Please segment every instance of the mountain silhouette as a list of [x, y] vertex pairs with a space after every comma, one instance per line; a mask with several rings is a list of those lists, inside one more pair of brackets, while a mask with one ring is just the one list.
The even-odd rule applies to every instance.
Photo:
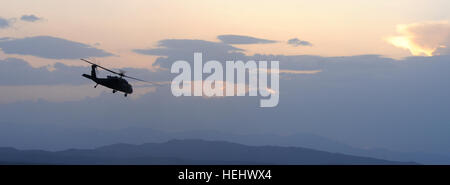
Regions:
[[150, 164], [165, 164], [169, 165], [182, 164], [216, 164], [220, 165], [237, 164], [246, 164], [251, 165], [258, 164], [291, 165], [323, 165], [327, 164], [338, 165], [342, 164], [347, 165], [384, 165], [389, 164], [400, 165], [417, 164], [413, 162], [398, 162], [365, 157], [354, 156], [336, 153], [325, 152], [306, 148], [298, 147], [262, 146], [250, 146], [228, 142], [220, 141], [211, 141], [192, 139], [185, 140], [172, 140], [162, 143], [148, 143], [139, 145], [125, 144], [117, 144], [105, 146], [93, 149], [72, 149], [54, 152], [39, 150], [18, 150], [10, 147], [0, 148], [0, 164], [72, 164], [76, 165], [91, 164], [111, 165], [116, 164], [137, 164], [141, 165]]
[[76, 128], [68, 129], [60, 126], [56, 126], [33, 124], [0, 124], [0, 142], [0, 146], [14, 147], [20, 149], [38, 149], [50, 151], [60, 151], [72, 148], [78, 148], [91, 149], [102, 146], [118, 143], [141, 144], [150, 142], [155, 143], [167, 142], [172, 139], [195, 139], [227, 141], [252, 146], [269, 145], [291, 147], [301, 147], [334, 153], [338, 153], [357, 156], [362, 156], [393, 161], [413, 161], [423, 164], [450, 164], [450, 156], [446, 154], [436, 154], [431, 151], [404, 151], [395, 149], [379, 147], [369, 147], [355, 146], [335, 139], [309, 133], [297, 132], [291, 135], [281, 135], [265, 133], [257, 134], [238, 134], [225, 131], [211, 130], [170, 131], [165, 131], [142, 127], [130, 127], [119, 129], [112, 129], [108, 130], [98, 129]]

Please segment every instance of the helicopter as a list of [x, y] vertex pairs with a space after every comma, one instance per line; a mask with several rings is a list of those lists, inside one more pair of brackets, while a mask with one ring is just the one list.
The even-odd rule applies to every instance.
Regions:
[[[82, 76], [91, 80], [95, 82], [97, 84], [93, 87], [96, 88], [99, 84], [103, 86], [104, 86], [113, 90], [112, 92], [114, 93], [118, 91], [123, 92], [125, 97], [129, 94], [133, 94], [133, 89], [132, 87], [124, 77], [143, 82], [152, 83], [147, 81], [132, 77], [128, 76], [124, 74], [124, 71], [116, 72], [89, 61], [85, 59], [79, 59], [81, 60], [90, 64], [91, 64], [91, 74], [82, 74]], [[108, 74], [107, 78], [98, 78], [96, 73], [97, 67], [117, 75], [120, 75], [118, 76], [109, 76]]]

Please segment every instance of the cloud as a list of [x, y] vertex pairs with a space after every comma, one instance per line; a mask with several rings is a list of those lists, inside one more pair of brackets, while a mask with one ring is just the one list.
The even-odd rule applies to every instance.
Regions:
[[55, 102], [74, 101], [78, 101], [88, 97], [92, 98], [100, 96], [107, 89], [99, 88], [103, 90], [96, 90], [90, 85], [27, 85], [19, 86], [16, 85], [12, 86], [0, 86], [0, 91], [2, 92], [2, 96], [0, 96], [0, 102], [1, 104], [17, 102], [26, 101], [44, 101]]
[[224, 43], [229, 44], [265, 44], [276, 43], [277, 41], [270, 40], [257, 38], [248, 36], [238, 35], [219, 35], [217, 38]]
[[11, 20], [5, 19], [0, 17], [0, 29], [2, 29], [10, 27], [12, 23], [11, 24]]
[[43, 19], [32, 14], [29, 15], [25, 15], [21, 16], [20, 20], [28, 22], [35, 22]]
[[[86, 98], [95, 98], [99, 96], [103, 95], [107, 93], [111, 93], [111, 90], [107, 88], [102, 86], [98, 86], [97, 88], [92, 88], [92, 85], [86, 85], [35, 85], [13, 86], [0, 86], [0, 91], [3, 93], [0, 97], [0, 104], [28, 101], [32, 102], [42, 100], [40, 101], [57, 102], [78, 101], [82, 100]], [[156, 91], [156, 87], [135, 87], [133, 94], [129, 98], [134, 100], [145, 94], [151, 93]]]
[[[16, 18], [7, 19], [0, 17], [0, 29], [3, 29], [11, 27], [12, 25], [16, 20]], [[43, 19], [34, 15], [23, 15], [20, 19], [20, 20], [29, 22], [33, 22], [38, 21]]]
[[[318, 56], [310, 56], [306, 55], [298, 56], [272, 55], [263, 55], [257, 54], [249, 56], [243, 53], [244, 49], [237, 48], [228, 44], [220, 42], [215, 42], [200, 40], [178, 39], [169, 39], [160, 41], [157, 48], [143, 49], [135, 49], [134, 52], [147, 55], [159, 56], [153, 64], [154, 66], [158, 66], [164, 69], [169, 69], [174, 62], [180, 60], [186, 61], [192, 65], [193, 63], [193, 56], [194, 52], [202, 52], [202, 60], [204, 61], [215, 60], [224, 63], [231, 60], [231, 61], [240, 60], [245, 61], [253, 60], [258, 61], [262, 60], [273, 61], [282, 61], [280, 64], [280, 70], [284, 70], [279, 74], [310, 74], [315, 73], [319, 69], [315, 61], [319, 60], [319, 61], [324, 59]], [[304, 70], [309, 71], [311, 72], [305, 72]], [[292, 65], [297, 64], [299, 65]]]
[[397, 25], [397, 35], [386, 38], [386, 41], [395, 46], [401, 48], [409, 50], [412, 55], [417, 56], [424, 56], [443, 55], [450, 54], [450, 24], [446, 21], [441, 21], [437, 22], [427, 22], [407, 24], [403, 24]]
[[[49, 70], [48, 67], [44, 67], [34, 68], [30, 66], [28, 62], [17, 58], [8, 58], [4, 60], [0, 60], [0, 103], [13, 103], [19, 101], [36, 101], [41, 100], [53, 102], [78, 101], [88, 97], [93, 98], [97, 97], [105, 93], [111, 93], [110, 89], [101, 86], [93, 88], [94, 82], [84, 78], [81, 74], [86, 73], [90, 73], [90, 67], [69, 66], [61, 63], [57, 63], [52, 66], [53, 70]], [[143, 83], [138, 83], [132, 80], [128, 81], [133, 85], [134, 90], [133, 94], [128, 98], [137, 99], [141, 96], [155, 91], [158, 86], [154, 86]], [[126, 68], [126, 70], [134, 75], [154, 80], [161, 78], [161, 73], [156, 72], [152, 72], [146, 69]], [[109, 73], [99, 70], [98, 73], [99, 77], [103, 77]]]
[[0, 47], [4, 53], [9, 54], [28, 55], [51, 59], [76, 59], [88, 57], [100, 57], [113, 56], [113, 54], [107, 52], [82, 43], [72, 41], [60, 38], [53, 37], [49, 36], [34, 36], [36, 37], [16, 38], [0, 39]]
[[141, 54], [157, 56], [161, 56], [154, 62], [153, 66], [159, 66], [165, 68], [169, 68], [172, 62], [179, 60], [185, 60], [189, 62], [193, 62], [193, 52], [202, 52], [206, 55], [203, 55], [204, 60], [220, 60], [224, 61], [225, 59], [242, 58], [246, 56], [242, 53], [243, 49], [237, 48], [228, 44], [220, 42], [214, 42], [201, 40], [181, 39], [166, 39], [159, 41], [157, 48], [143, 49], [136, 49], [132, 51]]
[[[33, 68], [27, 61], [17, 58], [8, 58], [0, 61], [0, 86], [21, 86], [44, 85], [81, 85], [94, 83], [80, 75], [85, 73], [89, 75], [91, 68], [88, 66], [84, 67], [78, 66], [71, 66], [60, 63], [56, 63], [52, 66]], [[169, 80], [167, 77], [167, 71], [158, 71], [154, 72], [147, 69], [127, 68], [123, 68], [130, 75], [151, 81], [165, 81]], [[104, 77], [111, 74], [103, 70], [98, 70], [98, 77]], [[135, 81], [130, 81], [134, 86]], [[139, 84], [136, 86], [145, 87]], [[48, 69], [52, 67], [52, 70]]]
[[159, 41], [158, 45], [156, 45], [160, 48], [150, 49], [138, 49], [132, 50], [137, 53], [149, 55], [164, 56], [177, 52], [181, 52], [183, 53], [187, 52], [204, 51], [220, 51], [224, 52], [243, 51], [243, 50], [224, 43], [213, 42], [201, 40], [181, 39], [166, 39]]
[[295, 47], [300, 46], [312, 46], [312, 44], [310, 42], [302, 40], [300, 40], [297, 38], [293, 38], [289, 40], [288, 40], [287, 44], [288, 44]]
[[[19, 85], [53, 85], [70, 84], [75, 85], [84, 84], [88, 83], [81, 78], [79, 78], [82, 73], [89, 73], [89, 67], [83, 67], [67, 66], [61, 63], [57, 63], [53, 66], [54, 70], [50, 70], [46, 67], [33, 68], [29, 63], [21, 59], [15, 58], [8, 58], [4, 60], [0, 60], [0, 85], [8, 86]], [[14, 74], [14, 77], [10, 76]]]

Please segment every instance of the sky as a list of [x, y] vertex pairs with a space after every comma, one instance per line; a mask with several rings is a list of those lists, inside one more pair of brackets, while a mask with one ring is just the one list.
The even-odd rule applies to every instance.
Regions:
[[[450, 3], [444, 0], [424, 1], [414, 0], [382, 1], [364, 1], [354, 0], [334, 1], [330, 0], [304, 1], [285, 0], [276, 2], [264, 0], [231, 1], [227, 0], [205, 0], [183, 1], [174, 0], [162, 1], [112, 1], [108, 0], [90, 1], [63, 1], [52, 0], [34, 1], [19, 0], [15, 1], [0, 1], [1, 18], [13, 19], [10, 28], [0, 30], [1, 36], [19, 38], [44, 35], [80, 42], [103, 49], [114, 54], [113, 57], [103, 58], [102, 61], [109, 62], [118, 67], [132, 66], [149, 68], [156, 57], [137, 55], [130, 50], [154, 47], [159, 40], [189, 38], [216, 41], [218, 35], [228, 34], [245, 35], [277, 41], [273, 44], [254, 44], [242, 47], [247, 53], [303, 55], [338, 56], [346, 56], [366, 54], [377, 54], [389, 57], [399, 58], [413, 55], [407, 50], [389, 43], [386, 38], [399, 35], [397, 28], [400, 25], [437, 21], [448, 21], [450, 14], [445, 9]], [[285, 43], [292, 38], [308, 41], [314, 45], [308, 47], [293, 47]], [[41, 19], [32, 23], [19, 20], [22, 15], [34, 15]], [[32, 65], [41, 66], [55, 61], [35, 61]], [[72, 65], [79, 63], [71, 60]]]
[[[95, 130], [124, 129], [129, 127], [146, 128], [168, 131], [209, 130], [246, 134], [279, 134], [312, 133], [362, 148], [382, 148], [407, 152], [423, 151], [450, 156], [449, 98], [450, 24], [449, 0], [381, 0], [377, 1], [347, 0], [340, 1], [328, 0], [307, 1], [291, 0], [270, 1], [266, 0], [194, 0], [190, 1], [174, 0], [157, 1], [149, 0], [100, 0], [96, 1], [80, 0], [44, 0], [38, 1], [18, 0], [10, 1], [0, 0], [0, 101], [2, 145], [29, 148], [71, 148], [68, 144], [54, 143], [72, 129], [84, 129], [95, 135]], [[89, 66], [78, 58], [88, 58], [106, 67], [123, 69], [133, 76], [152, 81], [168, 82], [175, 76], [168, 71], [175, 60], [186, 60], [192, 64], [193, 52], [201, 50], [204, 54], [204, 60], [218, 60], [223, 62], [228, 59], [255, 60], [280, 60], [280, 102], [276, 108], [262, 109], [257, 106], [260, 98], [250, 97], [206, 98], [200, 97], [173, 97], [168, 86], [151, 86], [133, 82], [135, 93], [126, 99], [104, 87], [92, 88], [94, 84], [80, 76], [90, 71]], [[61, 134], [46, 138], [39, 137], [39, 131], [56, 129]], [[85, 143], [86, 132], [70, 143]], [[108, 74], [104, 71], [100, 71], [101, 77]]]

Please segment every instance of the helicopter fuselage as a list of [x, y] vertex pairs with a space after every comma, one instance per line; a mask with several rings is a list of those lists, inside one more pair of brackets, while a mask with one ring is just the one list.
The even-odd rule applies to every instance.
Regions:
[[[85, 59], [81, 59], [81, 60], [91, 64], [91, 74], [82, 74], [82, 76], [91, 80], [95, 82], [97, 84], [93, 87], [96, 88], [99, 84], [108, 88], [113, 89], [113, 94], [117, 91], [124, 92], [125, 94], [123, 95], [127, 96], [127, 95], [132, 93], [133, 91], [132, 86], [123, 78], [128, 78], [133, 79], [139, 81], [146, 82], [148, 81], [140, 80], [140, 79], [125, 75], [124, 72], [116, 72], [91, 62]], [[118, 76], [107, 76], [107, 78], [98, 78], [96, 73], [97, 67], [98, 67], [114, 74], [120, 75]]]
[[123, 92], [126, 94], [131, 94], [133, 91], [132, 86], [124, 79], [120, 77], [114, 76], [107, 76], [107, 78], [98, 78], [95, 76], [90, 75], [86, 74], [81, 75], [86, 78], [90, 79], [96, 83], [111, 89], [113, 89], [113, 92], [118, 91]]

